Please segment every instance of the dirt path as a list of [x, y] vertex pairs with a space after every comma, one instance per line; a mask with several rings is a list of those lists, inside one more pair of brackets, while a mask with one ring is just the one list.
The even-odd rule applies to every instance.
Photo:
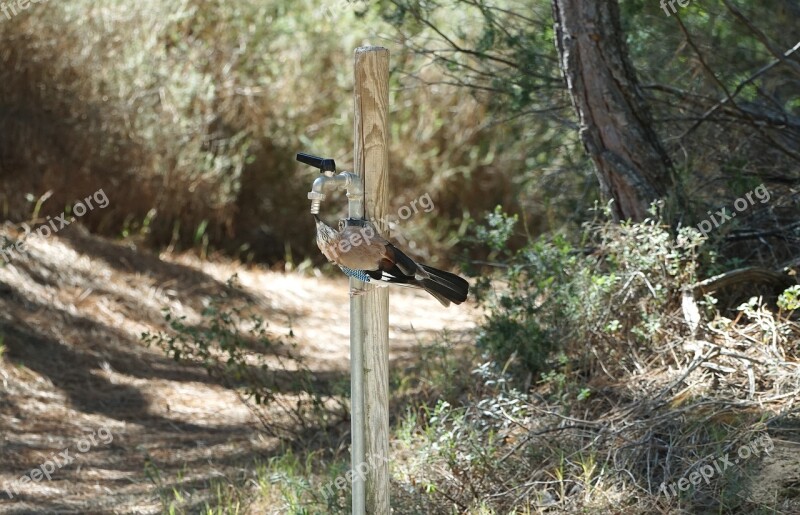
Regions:
[[[224, 290], [227, 279], [236, 272], [241, 286], [230, 294], [258, 308], [273, 336], [284, 337], [291, 334], [315, 375], [346, 378], [348, 374], [348, 298], [346, 281], [271, 272], [227, 262], [205, 263], [191, 257], [155, 256], [128, 245], [91, 237], [76, 226], [58, 237], [31, 242], [28, 252], [0, 269], [0, 333], [4, 350], [0, 365], [0, 429], [0, 513], [161, 513], [153, 469], [165, 477], [183, 476], [183, 485], [202, 484], [212, 478], [236, 475], [245, 459], [270, 454], [276, 443], [258, 431], [259, 424], [234, 393], [214, 381], [201, 369], [179, 365], [139, 341], [142, 332], [164, 329], [162, 307], [196, 318], [210, 297]], [[392, 292], [390, 330], [393, 360], [401, 360], [445, 327], [457, 331], [473, 328], [478, 313], [471, 306], [445, 309], [428, 296], [412, 290], [397, 289]], [[21, 484], [15, 481], [37, 467], [52, 478]], [[0, 235], [12, 236], [6, 227]]]

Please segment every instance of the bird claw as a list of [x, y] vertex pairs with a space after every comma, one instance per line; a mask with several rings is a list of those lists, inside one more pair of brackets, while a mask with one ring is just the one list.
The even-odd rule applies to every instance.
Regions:
[[353, 297], [360, 296], [366, 294], [368, 290], [364, 289], [360, 289], [354, 288], [355, 289], [350, 289], [349, 293], [351, 298]]

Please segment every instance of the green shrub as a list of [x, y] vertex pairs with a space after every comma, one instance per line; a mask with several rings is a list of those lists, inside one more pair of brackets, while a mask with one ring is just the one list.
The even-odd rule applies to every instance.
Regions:
[[615, 224], [600, 217], [584, 225], [580, 238], [574, 243], [562, 236], [539, 238], [517, 251], [509, 250], [505, 242], [512, 236], [516, 219], [503, 214], [499, 207], [487, 219], [485, 225], [474, 227], [471, 243], [492, 248], [492, 264], [502, 270], [500, 274], [483, 276], [477, 281], [476, 293], [480, 302], [487, 308], [487, 318], [481, 329], [478, 342], [499, 364], [511, 361], [509, 370], [537, 375], [545, 370], [554, 351], [562, 351], [573, 361], [596, 351], [613, 353], [615, 339], [625, 339], [637, 346], [651, 346], [655, 340], [661, 341], [668, 332], [666, 311], [677, 307], [682, 288], [695, 281], [698, 250], [704, 238], [694, 229], [684, 228], [674, 234], [653, 218], [637, 224]]

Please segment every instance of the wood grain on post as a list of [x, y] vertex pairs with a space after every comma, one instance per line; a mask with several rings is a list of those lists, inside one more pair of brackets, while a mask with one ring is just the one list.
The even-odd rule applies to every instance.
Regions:
[[[370, 287], [362, 304], [363, 358], [363, 406], [366, 464], [361, 467], [367, 469], [365, 492], [366, 514], [390, 514], [389, 485], [389, 420], [388, 403], [389, 397], [388, 372], [388, 288]], [[383, 47], [359, 47], [355, 52], [354, 172], [364, 180], [365, 203], [365, 215], [384, 236], [388, 236], [388, 227], [384, 220], [388, 209], [388, 151], [389, 51]], [[354, 488], [354, 514], [356, 507], [356, 489]], [[354, 468], [360, 465], [353, 462]]]

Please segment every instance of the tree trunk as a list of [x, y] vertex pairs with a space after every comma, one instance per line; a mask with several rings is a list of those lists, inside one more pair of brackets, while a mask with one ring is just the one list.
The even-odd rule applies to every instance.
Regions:
[[648, 108], [639, 87], [635, 72], [630, 62], [620, 23], [618, 0], [553, 0], [556, 40], [562, 68], [579, 120], [581, 140], [593, 161], [603, 194], [614, 200], [612, 210], [616, 219], [641, 220], [648, 216], [647, 210], [652, 202], [665, 196], [673, 185], [670, 160], [653, 129]]

